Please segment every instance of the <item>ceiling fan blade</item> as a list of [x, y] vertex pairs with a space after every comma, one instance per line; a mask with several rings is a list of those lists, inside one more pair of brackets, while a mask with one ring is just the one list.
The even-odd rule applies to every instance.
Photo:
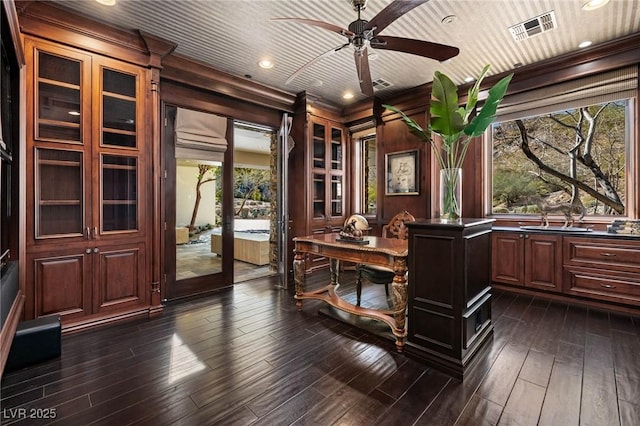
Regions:
[[419, 40], [398, 37], [384, 36], [377, 36], [370, 44], [372, 48], [397, 51], [435, 59], [439, 61], [444, 61], [453, 57], [459, 54], [459, 49], [455, 47], [446, 45]]
[[365, 25], [365, 30], [370, 30], [376, 28], [375, 33], [378, 34], [385, 28], [401, 16], [418, 6], [429, 1], [430, 0], [395, 0], [382, 10]]
[[318, 27], [323, 28], [347, 37], [351, 37], [355, 34], [349, 30], [333, 24], [321, 21], [309, 19], [301, 18], [271, 18], [270, 21], [285, 21], [301, 23]]
[[330, 56], [336, 52], [344, 48], [345, 47], [350, 45], [350, 42], [345, 44], [341, 45], [331, 49], [325, 52], [308, 62], [297, 70], [286, 80], [285, 85], [289, 84], [293, 80], [311, 66], [322, 59]]
[[373, 96], [373, 87], [371, 77], [369, 64], [368, 59], [368, 51], [366, 48], [362, 50], [355, 50], [354, 55], [360, 86], [362, 93], [368, 96]]

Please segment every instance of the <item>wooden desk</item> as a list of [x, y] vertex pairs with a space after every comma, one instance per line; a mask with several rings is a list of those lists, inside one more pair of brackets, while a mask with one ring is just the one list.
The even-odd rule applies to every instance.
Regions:
[[[322, 300], [334, 307], [350, 314], [371, 318], [384, 322], [390, 327], [396, 339], [396, 345], [398, 352], [402, 352], [407, 334], [406, 322], [407, 290], [406, 274], [407, 268], [408, 245], [407, 241], [403, 240], [373, 237], [366, 237], [370, 244], [358, 244], [335, 241], [339, 234], [322, 234], [310, 236], [294, 238], [295, 246], [295, 255], [293, 263], [297, 306], [301, 311], [303, 299], [313, 299]], [[380, 310], [356, 306], [340, 298], [336, 291], [339, 286], [338, 275], [340, 261], [377, 265], [392, 268], [395, 274], [392, 285], [392, 292], [393, 310]], [[330, 259], [330, 284], [320, 290], [305, 292], [306, 254], [322, 255]]]

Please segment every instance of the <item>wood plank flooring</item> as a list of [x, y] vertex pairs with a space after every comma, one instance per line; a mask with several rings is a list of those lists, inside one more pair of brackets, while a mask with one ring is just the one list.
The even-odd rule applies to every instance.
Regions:
[[[276, 289], [274, 278], [261, 278], [205, 298], [170, 304], [162, 316], [63, 337], [62, 357], [4, 375], [0, 397], [0, 423], [20, 425], [43, 424], [80, 425], [395, 425], [640, 425], [640, 318], [505, 293], [493, 294], [494, 339], [475, 367], [462, 382], [394, 351], [393, 342], [317, 313], [323, 302], [305, 301], [302, 312], [297, 312], [291, 291]], [[385, 305], [384, 286], [368, 285], [363, 290], [363, 305]], [[341, 288], [347, 298], [354, 298], [353, 273], [344, 273]], [[327, 276], [316, 274], [310, 278], [310, 286], [322, 284]], [[54, 413], [56, 418], [38, 419], [28, 417]]]

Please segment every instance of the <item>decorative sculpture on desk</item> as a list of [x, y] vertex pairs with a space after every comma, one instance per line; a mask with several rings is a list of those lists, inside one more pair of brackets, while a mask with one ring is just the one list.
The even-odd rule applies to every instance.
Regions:
[[563, 203], [551, 204], [539, 198], [536, 203], [542, 215], [541, 220], [541, 226], [545, 227], [549, 227], [548, 218], [548, 213], [561, 213], [565, 216], [565, 221], [562, 227], [565, 228], [573, 226], [574, 222], [574, 213], [579, 214], [578, 221], [581, 223], [586, 213], [586, 209], [577, 195], [571, 203]]
[[364, 216], [355, 214], [347, 218], [339, 234], [338, 241], [349, 242], [361, 244], [367, 244], [368, 242], [364, 238], [370, 228], [368, 222]]

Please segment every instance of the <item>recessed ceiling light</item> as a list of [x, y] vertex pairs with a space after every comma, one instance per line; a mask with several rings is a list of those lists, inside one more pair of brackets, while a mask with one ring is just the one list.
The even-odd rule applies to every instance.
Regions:
[[373, 52], [368, 54], [368, 60], [371, 61], [377, 60], [379, 56], [378, 55], [377, 53]]
[[450, 24], [456, 21], [457, 17], [456, 15], [450, 15], [446, 16], [440, 21], [444, 24]]
[[348, 91], [343, 94], [343, 99], [352, 99], [354, 96], [355, 95], [351, 92]]
[[584, 4], [583, 3], [582, 10], [587, 11], [592, 11], [597, 9], [605, 5], [610, 1], [608, 0], [589, 0], [589, 1]]
[[259, 66], [264, 69], [269, 69], [273, 68], [274, 64], [270, 59], [267, 58], [260, 60], [258, 63]]
[[581, 42], [578, 46], [580, 48], [585, 48], [591, 45], [593, 43], [590, 41], [585, 41]]
[[311, 80], [310, 85], [312, 87], [321, 87], [323, 85], [323, 81], [317, 79], [312, 81]]
[[95, 0], [99, 3], [108, 6], [113, 6], [116, 4], [116, 0]]
[[473, 81], [475, 79], [472, 77], [467, 77], [463, 80], [468, 83]]

